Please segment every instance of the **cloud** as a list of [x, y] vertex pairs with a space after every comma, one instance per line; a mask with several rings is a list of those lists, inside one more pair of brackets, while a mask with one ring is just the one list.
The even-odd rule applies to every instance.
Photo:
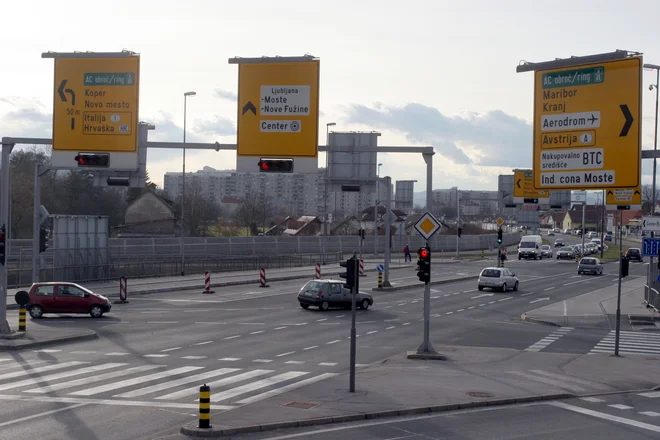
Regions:
[[236, 130], [234, 122], [229, 119], [216, 115], [212, 120], [195, 120], [195, 132], [202, 134], [222, 136], [231, 136], [236, 135]]
[[237, 95], [235, 92], [227, 90], [216, 88], [214, 91], [215, 97], [226, 100], [234, 102], [237, 101]]
[[20, 137], [47, 138], [52, 137], [52, 113], [46, 111], [45, 106], [37, 100], [26, 99], [14, 97], [1, 97], [0, 103], [10, 107], [10, 110], [0, 115], [0, 124], [3, 136]]
[[506, 167], [510, 168], [531, 166], [532, 150], [532, 126], [528, 121], [505, 113], [498, 109], [481, 114], [470, 112], [455, 116], [446, 116], [435, 108], [416, 103], [411, 103], [404, 106], [392, 106], [376, 103], [373, 108], [357, 104], [349, 106], [345, 114], [345, 120], [350, 123], [365, 125], [374, 128], [390, 130], [403, 134], [407, 140], [419, 144], [430, 144], [435, 148], [436, 152], [456, 164], [466, 165]]

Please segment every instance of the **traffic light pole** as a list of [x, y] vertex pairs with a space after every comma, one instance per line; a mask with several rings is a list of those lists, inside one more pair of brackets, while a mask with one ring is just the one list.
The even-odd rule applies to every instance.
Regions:
[[[424, 296], [424, 330], [423, 341], [421, 345], [417, 348], [417, 354], [437, 354], [437, 352], [434, 348], [430, 341], [430, 281], [425, 283]], [[426, 245], [427, 249], [429, 247], [427, 241]], [[430, 278], [430, 272], [429, 275]]]
[[37, 162], [35, 165], [34, 178], [33, 216], [33, 233], [32, 256], [32, 282], [35, 283], [39, 282], [40, 271], [39, 250], [40, 228], [40, 214], [39, 210], [40, 206], [40, 166]]
[[620, 318], [621, 312], [620, 308], [621, 302], [621, 296], [622, 282], [623, 272], [622, 268], [623, 264], [622, 259], [623, 255], [622, 248], [622, 215], [623, 211], [619, 209], [619, 219], [618, 223], [619, 231], [619, 244], [620, 248], [619, 263], [619, 277], [618, 282], [617, 305], [616, 313], [615, 332], [615, 346], [614, 355], [619, 357], [620, 322]]
[[[350, 343], [350, 367], [349, 390], [351, 392], [355, 392], [356, 357], [356, 298], [359, 276], [359, 261], [355, 261], [353, 268], [355, 282], [351, 287], [351, 320]], [[354, 261], [356, 258], [355, 253], [353, 257]], [[351, 270], [348, 266], [347, 270]]]
[[[383, 287], [391, 287], [391, 283], [389, 281], [389, 270], [391, 255], [391, 243], [392, 239], [391, 234], [391, 224], [388, 218], [385, 222], [385, 235], [386, 239], [385, 244], [384, 273], [383, 283]], [[386, 202], [386, 213], [385, 218], [389, 214], [391, 207], [391, 176], [387, 176], [382, 179], [386, 181], [385, 182], [387, 191]]]
[[10, 236], [9, 206], [10, 188], [10, 154], [15, 144], [3, 144], [1, 154], [1, 169], [2, 173], [0, 189], [0, 226], [5, 224], [5, 258], [3, 264], [0, 264], [0, 337], [11, 335], [11, 329], [6, 319], [7, 299], [7, 265], [9, 264]]

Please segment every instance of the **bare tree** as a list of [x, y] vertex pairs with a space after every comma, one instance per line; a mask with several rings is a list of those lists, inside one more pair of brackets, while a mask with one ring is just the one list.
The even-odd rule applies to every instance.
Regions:
[[248, 234], [256, 235], [256, 222], [261, 219], [259, 204], [260, 197], [251, 193], [247, 193], [240, 203], [234, 214], [234, 219], [238, 225], [246, 227]]
[[[652, 185], [644, 185], [642, 188], [642, 206], [643, 212], [647, 214], [652, 213], [653, 209], [652, 205], [653, 195], [653, 190]], [[656, 186], [656, 193], [655, 197], [656, 205], [660, 200], [660, 189]]]

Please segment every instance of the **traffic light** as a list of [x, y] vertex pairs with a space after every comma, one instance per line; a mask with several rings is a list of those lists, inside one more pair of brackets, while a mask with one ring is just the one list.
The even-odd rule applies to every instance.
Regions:
[[524, 198], [524, 203], [533, 204], [538, 204], [538, 198]]
[[621, 265], [621, 277], [623, 278], [628, 276], [629, 274], [629, 258], [625, 257], [621, 257], [620, 263]]
[[3, 224], [0, 228], [0, 264], [5, 265], [6, 246], [5, 235], [6, 230], [4, 225]]
[[361, 228], [358, 232], [358, 234], [362, 240], [364, 240], [366, 236], [366, 230], [363, 228]]
[[48, 230], [44, 228], [40, 228], [39, 235], [39, 251], [40, 253], [45, 252], [47, 248], [48, 236]]
[[430, 282], [431, 264], [431, 254], [429, 246], [419, 248], [418, 253], [418, 263], [417, 261], [418, 270], [417, 275], [419, 280], [426, 283]]
[[98, 154], [86, 153], [80, 153], [74, 158], [78, 165], [78, 167], [109, 167], [109, 154], [105, 153]]
[[462, 233], [462, 227], [458, 227], [457, 233], [458, 237], [461, 237]]
[[503, 241], [503, 232], [501, 228], [499, 228], [497, 234], [497, 240], [498, 244], [501, 244]]
[[346, 279], [346, 283], [344, 283], [344, 287], [348, 289], [353, 289], [355, 286], [355, 291], [359, 293], [359, 276], [356, 276], [357, 269], [359, 268], [359, 264], [357, 259], [353, 258], [340, 262], [340, 266], [346, 268], [346, 273], [339, 274], [340, 278]]
[[289, 173], [293, 173], [293, 159], [261, 159], [258, 163], [259, 168], [260, 172], [270, 172]]

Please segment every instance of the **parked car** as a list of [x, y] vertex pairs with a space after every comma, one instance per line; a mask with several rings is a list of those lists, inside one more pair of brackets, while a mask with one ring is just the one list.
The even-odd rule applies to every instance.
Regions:
[[575, 252], [574, 248], [570, 246], [565, 246], [567, 247], [563, 247], [557, 251], [556, 256], [557, 259], [571, 259], [571, 260], [575, 259]]
[[542, 245], [541, 248], [541, 258], [545, 257], [549, 258], [553, 258], [553, 253], [552, 248], [548, 245]]
[[503, 291], [507, 291], [509, 288], [518, 291], [519, 281], [515, 274], [506, 268], [489, 267], [483, 269], [480, 274], [478, 280], [478, 290], [482, 290], [487, 287], [493, 289], [497, 289]]
[[580, 260], [578, 264], [578, 271], [577, 269], [578, 274], [587, 273], [592, 273], [598, 275], [602, 275], [603, 271], [603, 267], [599, 260], [599, 259], [591, 257], [585, 257]]
[[41, 283], [34, 283], [29, 290], [29, 301], [27, 309], [31, 317], [37, 319], [42, 317], [44, 313], [88, 313], [94, 318], [100, 318], [104, 313], [108, 313], [111, 309], [112, 305], [108, 298], [102, 295], [97, 294], [86, 288], [75, 283], [63, 282], [45, 282]]
[[[303, 309], [307, 309], [311, 306], [318, 307], [320, 311], [325, 311], [331, 308], [339, 308], [350, 309], [352, 305], [351, 302], [351, 294], [350, 290], [344, 287], [344, 281], [340, 280], [326, 279], [308, 281], [300, 290], [297, 296], [300, 305]], [[361, 292], [356, 293], [356, 306], [364, 310], [373, 305], [373, 297], [367, 293]]]
[[554, 245], [556, 247], [561, 247], [565, 246], [565, 243], [563, 239], [559, 238], [555, 240]]
[[638, 262], [643, 262], [643, 256], [641, 250], [638, 248], [630, 248], [626, 251], [625, 258], [626, 256], [629, 260], [640, 261]]
[[598, 233], [593, 231], [587, 233], [586, 237], [591, 239], [596, 238], [598, 237]]

